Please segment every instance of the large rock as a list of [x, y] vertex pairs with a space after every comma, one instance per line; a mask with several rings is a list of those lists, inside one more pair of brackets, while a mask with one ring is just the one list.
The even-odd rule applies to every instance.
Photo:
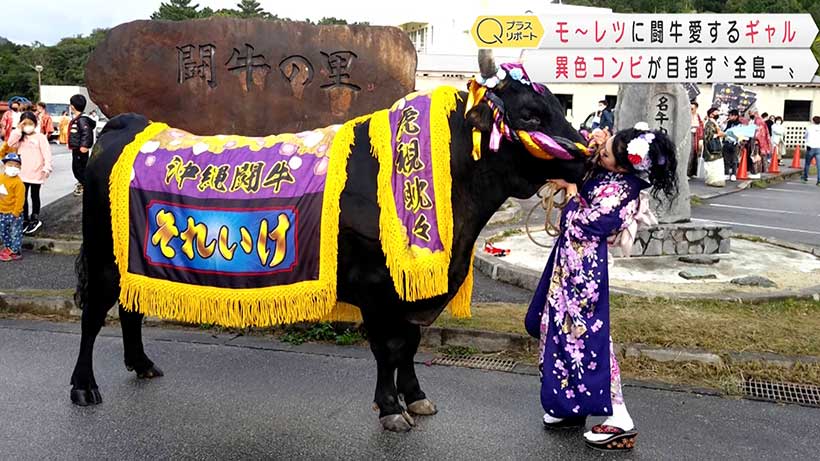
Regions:
[[652, 129], [665, 129], [675, 144], [678, 164], [677, 173], [679, 190], [678, 195], [671, 200], [671, 204], [665, 198], [659, 201], [653, 200], [652, 207], [660, 223], [687, 222], [691, 216], [690, 193], [686, 172], [691, 143], [690, 124], [690, 105], [687, 93], [682, 84], [668, 83], [654, 83], [650, 84], [620, 84], [618, 95], [618, 106], [616, 118], [616, 131], [632, 127], [639, 121], [647, 122]]
[[213, 18], [193, 21], [136, 21], [116, 26], [97, 47], [87, 63], [85, 80], [91, 97], [108, 117], [127, 112], [135, 112], [197, 134], [229, 133], [256, 136], [305, 130], [337, 123], [387, 107], [414, 89], [417, 58], [413, 45], [405, 33], [398, 28], [361, 26], [315, 26], [300, 22]]

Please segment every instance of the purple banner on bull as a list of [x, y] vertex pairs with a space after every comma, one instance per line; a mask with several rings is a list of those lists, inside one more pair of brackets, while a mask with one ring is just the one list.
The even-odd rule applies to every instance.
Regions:
[[430, 129], [430, 110], [431, 100], [429, 94], [419, 94], [404, 99], [389, 112], [390, 131], [393, 135], [392, 143], [393, 161], [392, 182], [394, 198], [399, 219], [407, 230], [410, 245], [429, 250], [433, 252], [442, 251], [443, 247], [438, 229], [438, 222], [436, 213]]

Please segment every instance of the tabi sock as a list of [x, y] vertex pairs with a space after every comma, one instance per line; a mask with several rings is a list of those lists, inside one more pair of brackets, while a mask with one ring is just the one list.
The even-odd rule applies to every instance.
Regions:
[[[634, 423], [626, 408], [625, 404], [613, 404], [613, 414], [605, 420], [602, 424], [619, 428], [625, 431], [628, 431], [634, 429]], [[591, 431], [589, 431], [584, 434], [585, 439], [595, 442], [601, 441], [611, 437], [613, 434], [596, 434]]]

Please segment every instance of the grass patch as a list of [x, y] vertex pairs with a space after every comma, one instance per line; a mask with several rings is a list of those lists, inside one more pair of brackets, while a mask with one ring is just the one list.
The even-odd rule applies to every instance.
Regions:
[[749, 186], [753, 188], [764, 189], [768, 187], [770, 183], [771, 182], [766, 180], [760, 179], [756, 179], [758, 180], [753, 180]]
[[334, 342], [339, 345], [352, 345], [366, 340], [359, 330], [346, 329], [342, 331], [338, 331], [331, 323], [325, 322], [310, 325], [307, 329], [303, 326], [290, 326], [285, 328], [285, 333], [279, 338], [284, 342], [296, 345], [302, 344], [306, 342]]
[[446, 346], [442, 346], [437, 349], [437, 352], [440, 354], [452, 356], [470, 356], [475, 355], [481, 353], [477, 348], [470, 346], [464, 346], [448, 345]]
[[502, 232], [487, 239], [486, 238], [486, 242], [491, 243], [495, 243], [506, 238], [511, 236], [523, 234], [525, 231], [515, 228], [517, 229], [509, 229]]
[[770, 381], [779, 381], [803, 384], [820, 384], [820, 364], [798, 364], [791, 368], [786, 368], [754, 362], [726, 365], [720, 367], [701, 363], [681, 362], [658, 362], [646, 358], [622, 357], [618, 359], [623, 373], [626, 378], [695, 387], [716, 389], [727, 395], [742, 396], [741, 383], [748, 378], [754, 378]]
[[693, 206], [698, 206], [703, 204], [704, 202], [702, 198], [698, 196], [694, 195], [693, 194], [690, 198], [690, 204]]
[[[718, 354], [732, 352], [768, 352], [787, 355], [809, 355], [820, 356], [820, 302], [809, 300], [796, 300], [758, 303], [754, 304], [726, 301], [649, 299], [616, 295], [611, 300], [612, 336], [617, 343], [637, 343], [674, 348], [696, 348], [708, 350]], [[435, 326], [524, 334], [523, 320], [527, 306], [519, 304], [487, 303], [473, 305], [473, 319], [454, 319], [445, 310], [436, 322]]]

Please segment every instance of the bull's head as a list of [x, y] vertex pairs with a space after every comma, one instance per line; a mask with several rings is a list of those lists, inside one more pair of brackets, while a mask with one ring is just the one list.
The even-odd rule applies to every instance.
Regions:
[[561, 178], [571, 182], [580, 182], [589, 163], [589, 153], [585, 147], [586, 141], [567, 121], [557, 98], [544, 86], [530, 81], [521, 65], [505, 64], [500, 69], [496, 66], [491, 51], [480, 49], [479, 56], [481, 78], [470, 81], [466, 118], [474, 130], [473, 138], [474, 142], [473, 156], [477, 161], [483, 149], [497, 152], [513, 161], [516, 176], [527, 184], [520, 184], [515, 196], [533, 194], [533, 188], [541, 185], [548, 179]]

